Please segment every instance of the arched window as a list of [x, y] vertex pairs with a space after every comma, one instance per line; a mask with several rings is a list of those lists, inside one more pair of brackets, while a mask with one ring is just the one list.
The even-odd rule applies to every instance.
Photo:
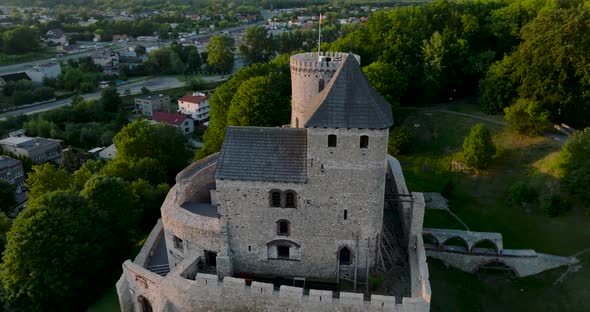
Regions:
[[290, 234], [290, 222], [286, 220], [281, 220], [277, 221], [277, 235], [282, 236], [289, 236]]
[[368, 148], [369, 141], [369, 137], [365, 135], [362, 135], [360, 138], [360, 148]]
[[143, 312], [151, 312], [153, 311], [152, 307], [150, 303], [145, 297], [141, 296], [139, 296], [138, 299], [140, 307], [140, 311]]
[[336, 147], [337, 145], [337, 136], [333, 134], [329, 134], [331, 135], [328, 135], [328, 147]]
[[295, 208], [297, 207], [296, 194], [294, 191], [286, 191], [285, 194], [286, 199], [285, 200], [285, 207], [288, 208]]
[[296, 128], [299, 128], [299, 121], [297, 116], [296, 119]]
[[351, 254], [349, 249], [346, 246], [341, 248], [338, 255], [339, 259], [339, 264], [342, 265], [350, 265], [351, 261]]
[[278, 190], [271, 190], [270, 193], [270, 206], [273, 207], [281, 207], [281, 202], [282, 192]]

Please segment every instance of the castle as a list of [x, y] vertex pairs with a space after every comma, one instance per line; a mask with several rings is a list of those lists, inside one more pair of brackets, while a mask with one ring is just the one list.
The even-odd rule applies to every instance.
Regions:
[[[391, 107], [372, 87], [360, 68], [359, 57], [350, 53], [299, 53], [290, 58], [292, 86], [292, 113], [290, 126], [281, 128], [245, 127], [228, 127], [221, 151], [192, 164], [179, 174], [161, 209], [162, 217], [148, 238], [136, 259], [123, 263], [123, 274], [116, 285], [122, 311], [429, 311], [430, 291], [425, 252], [421, 234], [425, 200], [419, 193], [413, 194], [407, 190], [399, 162], [387, 154], [389, 128], [393, 123]], [[369, 275], [379, 271], [401, 286], [399, 292], [369, 293]], [[390, 269], [395, 261], [402, 270]]]

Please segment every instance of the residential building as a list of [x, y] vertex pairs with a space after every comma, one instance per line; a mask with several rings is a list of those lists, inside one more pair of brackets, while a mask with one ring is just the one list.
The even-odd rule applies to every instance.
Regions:
[[115, 144], [111, 144], [111, 145], [101, 150], [98, 154], [99, 158], [106, 159], [114, 159], [116, 156], [116, 149]]
[[21, 160], [13, 159], [9, 157], [0, 155], [0, 179], [9, 182], [17, 187], [17, 192], [21, 192], [25, 179], [24, 175], [24, 171]]
[[28, 68], [25, 72], [35, 84], [42, 84], [45, 78], [50, 79], [56, 79], [61, 73], [61, 65], [57, 62], [50, 62], [41, 64]]
[[167, 109], [170, 103], [170, 97], [161, 94], [159, 95], [144, 95], [134, 98], [135, 105], [135, 109], [136, 113], [146, 116], [152, 117], [156, 111], [165, 110]]
[[103, 67], [103, 69], [115, 69], [119, 67], [119, 54], [116, 52], [110, 49], [101, 48], [97, 48], [95, 52], [90, 55], [94, 64], [99, 65]]
[[26, 156], [38, 164], [50, 162], [58, 165], [62, 163], [62, 153], [61, 142], [62, 141], [37, 137], [35, 138], [23, 136], [24, 137], [11, 137], [1, 140], [0, 141], [0, 146], [3, 150], [19, 156]]
[[176, 113], [159, 112], [155, 112], [153, 118], [154, 121], [168, 124], [177, 128], [182, 131], [183, 134], [191, 134], [194, 130], [194, 120], [189, 117], [182, 114]]
[[55, 44], [60, 45], [65, 45], [67, 42], [67, 38], [64, 31], [60, 29], [52, 29], [47, 31], [46, 36], [46, 40]]
[[208, 120], [210, 108], [208, 98], [204, 93], [196, 92], [191, 95], [186, 95], [178, 99], [178, 112], [186, 115], [190, 115], [192, 119], [200, 123]]

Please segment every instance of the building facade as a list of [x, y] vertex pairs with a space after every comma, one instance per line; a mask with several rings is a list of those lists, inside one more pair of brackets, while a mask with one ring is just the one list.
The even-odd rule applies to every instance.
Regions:
[[24, 185], [25, 176], [24, 175], [24, 171], [21, 160], [13, 159], [6, 156], [0, 156], [0, 179], [8, 182], [16, 186], [17, 192], [21, 192]]
[[135, 111], [139, 114], [146, 116], [152, 117], [156, 111], [167, 110], [170, 103], [170, 97], [161, 94], [159, 95], [144, 95], [134, 98], [135, 107]]
[[28, 68], [25, 72], [30, 78], [33, 83], [38, 84], [42, 84], [44, 79], [57, 79], [61, 72], [61, 67], [59, 63], [55, 62], [48, 62], [50, 63], [41, 64]]
[[209, 118], [209, 112], [210, 110], [208, 97], [204, 93], [196, 92], [191, 95], [186, 95], [178, 99], [178, 110], [181, 114], [190, 115], [192, 119], [200, 123], [206, 122]]
[[179, 174], [161, 209], [162, 218], [134, 262], [128, 261], [123, 265], [124, 272], [117, 285], [122, 311], [239, 311], [247, 307], [257, 311], [429, 311], [430, 293], [424, 248], [421, 238], [424, 199], [400, 204], [400, 232], [404, 232], [414, 248], [400, 242], [401, 252], [408, 253], [411, 290], [408, 294], [371, 295], [367, 302], [364, 294], [341, 291], [335, 300], [331, 291], [311, 289], [307, 298], [303, 290], [311, 285], [340, 285], [343, 279], [368, 284], [369, 271], [376, 269], [383, 245], [385, 197], [408, 193], [398, 161], [387, 155], [388, 129], [393, 123], [391, 107], [371, 86], [360, 67], [358, 56], [342, 53], [306, 53], [291, 56], [292, 93], [292, 126], [281, 128], [255, 127], [228, 127], [220, 152], [193, 164]]
[[61, 141], [57, 140], [42, 138], [38, 137], [34, 138], [30, 137], [10, 137], [0, 141], [0, 146], [4, 151], [12, 153], [19, 156], [26, 156], [38, 164], [51, 163], [58, 165], [62, 164], [62, 152]]

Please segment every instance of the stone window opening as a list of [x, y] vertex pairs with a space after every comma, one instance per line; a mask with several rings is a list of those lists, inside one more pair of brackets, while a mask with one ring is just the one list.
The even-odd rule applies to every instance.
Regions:
[[285, 208], [295, 208], [297, 207], [296, 194], [294, 191], [286, 191], [285, 194]]
[[340, 249], [338, 253], [339, 264], [342, 265], [350, 265], [351, 263], [351, 253], [349, 248], [345, 246], [341, 248]]
[[290, 246], [279, 245], [278, 247], [277, 245], [277, 257], [280, 259], [289, 259], [290, 257]]
[[344, 220], [347, 220], [348, 214], [346, 209], [345, 208], [343, 216]]
[[217, 252], [205, 250], [204, 252], [205, 264], [208, 266], [212, 267], [216, 267], [216, 264]]
[[295, 122], [296, 120], [296, 128], [299, 128], [299, 121], [297, 116]]
[[290, 222], [286, 220], [280, 220], [278, 221], [277, 222], [277, 235], [282, 236], [290, 236]]
[[270, 195], [270, 206], [273, 207], [279, 207], [283, 206], [281, 205], [282, 199], [281, 201], [282, 196], [282, 192], [278, 190], [271, 190]]
[[337, 145], [337, 136], [333, 134], [329, 134], [331, 135], [328, 135], [328, 147], [336, 147]]
[[152, 312], [153, 310], [149, 300], [142, 296], [140, 296], [139, 295], [138, 300], [140, 307], [140, 311], [143, 312]]
[[368, 148], [369, 141], [369, 137], [365, 135], [362, 135], [360, 138], [360, 148], [366, 148], [364, 149]]
[[323, 78], [321, 78], [320, 80], [319, 78], [318, 87], [318, 92], [320, 92], [324, 89], [325, 85], [325, 82]]
[[183, 240], [180, 238], [176, 236], [173, 236], [173, 241], [174, 247], [178, 249], [183, 250]]

